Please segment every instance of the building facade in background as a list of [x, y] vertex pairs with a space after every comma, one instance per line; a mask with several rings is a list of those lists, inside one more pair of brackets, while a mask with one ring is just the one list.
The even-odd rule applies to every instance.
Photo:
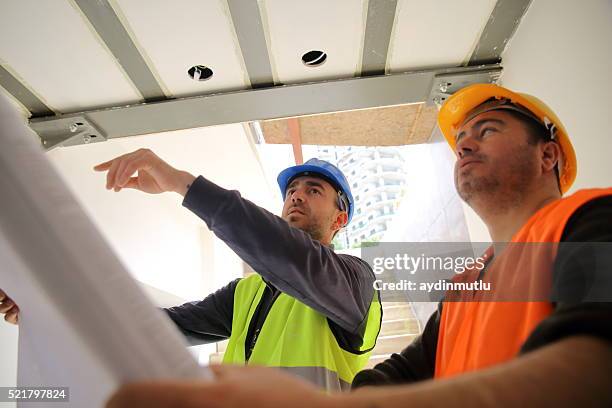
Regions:
[[355, 202], [355, 210], [352, 221], [347, 228], [338, 233], [334, 241], [334, 246], [338, 249], [360, 247], [362, 242], [375, 242], [380, 241], [393, 222], [398, 207], [406, 191], [406, 178], [408, 173], [406, 165], [406, 161], [398, 147], [317, 146], [317, 157], [332, 163], [341, 169], [349, 181]]

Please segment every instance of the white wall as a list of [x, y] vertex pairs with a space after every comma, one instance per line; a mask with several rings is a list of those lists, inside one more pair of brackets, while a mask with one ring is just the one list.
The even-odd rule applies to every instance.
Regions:
[[[578, 163], [578, 173], [576, 181], [570, 193], [579, 188], [612, 186], [612, 104], [610, 100], [612, 89], [612, 3], [608, 0], [533, 0], [516, 33], [502, 56], [503, 73], [502, 84], [514, 90], [529, 93], [541, 99], [555, 111], [565, 125], [576, 151]], [[471, 211], [466, 211], [472, 241], [487, 241], [489, 235]]]
[[[92, 170], [93, 165], [143, 147], [149, 148], [174, 166], [191, 172], [196, 175], [201, 174], [223, 186], [240, 190], [245, 196], [265, 206], [269, 205], [271, 194], [265, 182], [255, 155], [240, 124], [212, 128], [188, 130], [114, 140], [95, 144], [56, 149], [47, 154], [103, 234], [128, 268], [138, 280], [188, 300], [197, 299], [217, 288], [219, 282], [231, 279], [242, 271], [239, 260], [229, 254], [231, 267], [225, 265], [215, 281], [214, 260], [219, 247], [204, 244], [213, 236], [204, 226], [203, 221], [181, 206], [182, 197], [172, 193], [149, 195], [130, 189], [116, 193], [105, 189], [105, 176]], [[217, 258], [216, 265], [222, 265]]]

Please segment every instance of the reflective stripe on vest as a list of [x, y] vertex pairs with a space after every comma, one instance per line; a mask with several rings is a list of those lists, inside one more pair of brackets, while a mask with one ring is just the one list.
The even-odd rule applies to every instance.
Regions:
[[341, 379], [338, 374], [324, 367], [281, 367], [281, 369], [308, 381], [322, 389], [333, 391], [349, 391], [351, 386], [351, 382], [347, 382]]
[[[549, 302], [540, 301], [524, 302], [460, 302], [444, 302], [440, 321], [435, 368], [435, 378], [442, 378], [488, 367], [508, 361], [518, 355], [520, 348], [539, 323], [553, 312], [553, 305]], [[612, 194], [612, 188], [581, 190], [572, 195], [549, 204], [535, 213], [513, 237], [512, 242], [549, 243], [556, 243], [560, 241], [567, 222], [575, 211], [590, 200]], [[534, 270], [531, 260], [522, 258], [513, 262], [498, 262], [494, 259], [485, 271], [485, 276], [506, 277], [519, 271]], [[552, 266], [557, 253], [554, 250], [542, 251], [541, 259], [537, 259], [539, 265], [545, 265], [550, 273], [535, 273], [527, 275], [527, 286], [536, 288], [546, 286], [551, 287]]]
[[[381, 326], [382, 310], [379, 298], [379, 294], [376, 290], [368, 312], [363, 342], [357, 354], [341, 349], [328, 324], [327, 317], [288, 295], [281, 293], [271, 307], [260, 332], [248, 363], [283, 368], [327, 390], [340, 390], [347, 389], [356, 373], [364, 367], [375, 344]], [[266, 285], [259, 275], [255, 274], [239, 281], [234, 296], [234, 306], [231, 336], [223, 359], [224, 363], [245, 364], [245, 343], [250, 322], [265, 290]]]

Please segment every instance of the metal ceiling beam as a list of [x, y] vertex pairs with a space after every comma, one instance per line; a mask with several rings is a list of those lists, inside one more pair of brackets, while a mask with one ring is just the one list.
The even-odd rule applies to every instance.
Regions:
[[363, 50], [362, 55], [361, 76], [380, 75], [385, 74], [386, 70], [387, 57], [397, 6], [397, 0], [369, 0]]
[[78, 6], [107, 46], [134, 85], [142, 95], [147, 102], [167, 99], [161, 87], [115, 12], [107, 0], [74, 0]]
[[[445, 97], [440, 92], [447, 93], [457, 84], [466, 85], [470, 83], [495, 82], [499, 76], [502, 68], [498, 65], [474, 67], [452, 68], [311, 83], [201, 96], [103, 109], [31, 120], [30, 125], [40, 136], [47, 149], [68, 144], [88, 143], [114, 138], [235, 123], [386, 106], [424, 102], [433, 103], [436, 97]], [[445, 87], [440, 90], [439, 77], [444, 78]], [[84, 136], [75, 138], [75, 134]], [[433, 89], [434, 83], [439, 88]], [[76, 122], [83, 125], [74, 126]]]
[[250, 81], [252, 88], [258, 88], [274, 86], [274, 80], [260, 10], [257, 1], [227, 0], [232, 20]]
[[33, 117], [54, 115], [54, 112], [40, 99], [33, 93], [18, 79], [14, 76], [6, 69], [0, 65], [0, 87], [2, 87], [17, 100], [31, 113]]
[[523, 16], [526, 12], [532, 0], [498, 0], [482, 33], [476, 47], [469, 60], [468, 65], [471, 66], [485, 64], [499, 63], [501, 60], [501, 56], [510, 39], [514, 34]]

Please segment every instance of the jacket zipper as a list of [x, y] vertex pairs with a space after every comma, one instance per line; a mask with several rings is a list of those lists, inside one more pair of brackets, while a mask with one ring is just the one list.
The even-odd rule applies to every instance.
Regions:
[[[266, 281], [266, 289], [257, 307], [249, 324], [249, 328], [247, 334], [247, 338], [245, 342], [245, 362], [248, 362], [253, 351], [262, 328], [273, 305], [281, 292], [277, 288], [274, 292], [271, 286]], [[263, 306], [265, 298], [270, 295], [268, 291], [273, 292], [270, 293], [273, 297], [265, 310], [261, 310]]]

